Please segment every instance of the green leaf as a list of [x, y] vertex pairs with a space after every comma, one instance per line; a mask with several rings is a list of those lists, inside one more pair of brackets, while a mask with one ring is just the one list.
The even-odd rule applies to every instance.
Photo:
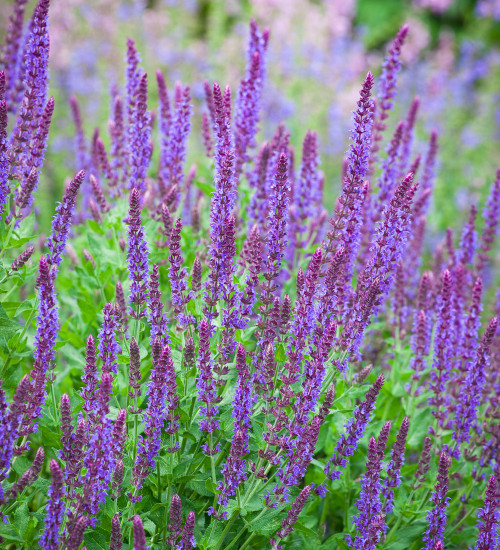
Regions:
[[276, 510], [271, 510], [266, 514], [260, 518], [256, 521], [252, 521], [250, 524], [249, 530], [258, 534], [262, 535], [269, 536], [275, 533], [281, 526], [280, 511]]
[[28, 526], [29, 521], [30, 517], [28, 506], [26, 502], [22, 502], [17, 508], [14, 515], [15, 523], [17, 530], [24, 538], [24, 534]]

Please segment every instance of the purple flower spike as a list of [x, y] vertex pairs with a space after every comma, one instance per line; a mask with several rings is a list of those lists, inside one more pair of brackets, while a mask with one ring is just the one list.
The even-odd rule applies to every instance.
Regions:
[[[159, 357], [153, 354], [153, 369], [147, 392], [149, 397], [148, 406], [143, 415], [143, 420], [145, 427], [144, 434], [139, 436], [138, 449], [135, 463], [133, 469], [133, 477], [132, 482], [135, 487], [134, 495], [128, 495], [135, 502], [140, 500], [141, 496], [137, 495], [150, 471], [154, 468], [161, 445], [161, 431], [163, 427], [170, 429], [175, 419], [172, 408], [175, 408], [175, 371], [173, 371], [173, 363], [169, 346], [165, 346], [161, 350], [161, 341], [157, 338], [153, 344], [153, 351], [159, 347], [160, 351]], [[170, 428], [164, 424], [169, 415]], [[172, 381], [172, 370], [174, 375]]]
[[354, 113], [354, 126], [351, 132], [351, 142], [346, 163], [346, 169], [343, 178], [343, 184], [342, 194], [337, 201], [333, 217], [329, 221], [331, 228], [327, 236], [327, 241], [324, 259], [329, 262], [334, 249], [335, 244], [340, 244], [345, 250], [344, 282], [350, 282], [353, 262], [359, 248], [362, 207], [367, 191], [364, 185], [364, 178], [368, 170], [368, 160], [370, 151], [371, 137], [373, 122], [373, 102], [371, 95], [373, 84], [373, 73], [368, 72], [362, 86], [357, 109]]
[[77, 520], [72, 530], [67, 542], [67, 550], [79, 550], [80, 546], [83, 541], [85, 530], [89, 523], [88, 517], [84, 516], [80, 516]]
[[[186, 144], [188, 135], [190, 131], [190, 120], [192, 113], [192, 107], [190, 103], [191, 98], [190, 93], [190, 89], [187, 85], [181, 92], [178, 100], [176, 100], [175, 109], [169, 129], [168, 138], [168, 148], [165, 152], [165, 157], [162, 162], [163, 170], [160, 175], [167, 186], [167, 192], [171, 189], [175, 188], [179, 189], [183, 186], [184, 178], [183, 170], [186, 154]], [[178, 198], [177, 196], [174, 205], [178, 204]]]
[[134, 188], [130, 191], [129, 206], [129, 212], [127, 222], [128, 226], [127, 237], [127, 255], [129, 271], [129, 275], [131, 282], [129, 301], [131, 308], [130, 314], [135, 317], [141, 316], [145, 313], [140, 311], [146, 301], [149, 276], [148, 246], [142, 224], [140, 204], [140, 191]]
[[146, 187], [145, 179], [147, 174], [152, 151], [150, 142], [151, 136], [150, 114], [147, 110], [147, 75], [143, 74], [135, 90], [136, 98], [135, 112], [133, 114], [133, 119], [132, 124], [129, 130], [130, 134], [129, 151], [129, 164], [131, 168], [129, 179], [129, 188], [140, 190], [140, 200], [142, 200]]
[[[343, 469], [347, 464], [347, 458], [354, 454], [360, 440], [363, 436], [370, 419], [371, 413], [375, 407], [377, 397], [384, 382], [384, 376], [380, 374], [366, 395], [364, 400], [357, 406], [353, 413], [353, 417], [345, 426], [345, 433], [339, 438], [333, 454], [325, 468], [325, 475], [332, 480], [339, 479]], [[326, 489], [324, 485], [320, 485], [317, 489], [318, 494], [323, 497], [326, 493]]]
[[179, 546], [179, 550], [191, 550], [196, 547], [196, 541], [194, 535], [195, 519], [195, 515], [194, 511], [189, 511], [183, 530], [181, 540]]
[[143, 524], [141, 519], [137, 514], [133, 518], [133, 541], [134, 543], [133, 550], [147, 550], [146, 540], [145, 535]]
[[312, 485], [307, 485], [299, 494], [288, 512], [286, 518], [282, 521], [282, 525], [281, 529], [277, 532], [277, 536], [281, 539], [286, 537], [294, 530], [294, 526], [298, 519], [298, 517], [303, 509], [312, 490]]
[[248, 148], [256, 146], [255, 137], [257, 128], [262, 91], [264, 83], [264, 58], [266, 47], [266, 43], [254, 20], [252, 20], [246, 75], [239, 85], [235, 108], [235, 129], [236, 171], [237, 178], [241, 173], [243, 165], [249, 160]]
[[447, 510], [450, 498], [447, 496], [448, 490], [449, 474], [449, 470], [452, 460], [444, 451], [440, 456], [438, 467], [437, 482], [430, 501], [434, 504], [434, 508], [427, 513], [428, 527], [424, 535], [423, 540], [425, 544], [425, 550], [434, 550], [438, 542], [445, 544], [443, 539], [447, 521]]
[[181, 501], [180, 497], [175, 493], [172, 497], [170, 508], [170, 521], [167, 529], [171, 532], [167, 542], [170, 546], [174, 546], [182, 532], [182, 528]]
[[453, 435], [457, 445], [457, 452], [454, 458], [459, 458], [460, 454], [460, 445], [465, 441], [470, 441], [470, 431], [476, 421], [483, 391], [486, 379], [486, 371], [489, 361], [489, 354], [491, 346], [497, 330], [498, 322], [498, 318], [494, 317], [490, 322], [484, 334], [477, 352], [476, 359], [469, 362], [468, 368], [464, 384], [460, 391], [459, 401], [456, 407], [454, 424], [455, 428]]
[[80, 171], [74, 177], [66, 189], [62, 201], [56, 206], [56, 214], [53, 219], [51, 233], [47, 243], [48, 250], [47, 259], [50, 264], [60, 266], [62, 259], [62, 254], [66, 245], [72, 220], [73, 212], [78, 192], [85, 175], [84, 171]]
[[210, 323], [216, 316], [214, 310], [217, 303], [225, 293], [228, 297], [233, 290], [232, 275], [234, 271], [233, 258], [227, 256], [228, 250], [226, 244], [226, 228], [233, 211], [236, 197], [234, 182], [234, 157], [229, 118], [226, 113], [224, 102], [219, 85], [215, 82], [214, 89], [215, 124], [217, 131], [217, 141], [215, 159], [215, 192], [212, 198], [210, 209], [211, 240], [209, 261], [210, 265], [209, 278], [206, 284], [204, 313]]
[[170, 275], [171, 296], [174, 313], [179, 323], [180, 327], [185, 328], [192, 324], [196, 321], [191, 313], [186, 313], [186, 306], [192, 298], [186, 282], [187, 278], [187, 271], [183, 264], [183, 258], [180, 244], [181, 238], [182, 222], [181, 218], [178, 218], [171, 233], [169, 244], [170, 256], [169, 255], [170, 266], [169, 277]]
[[[382, 468], [382, 462], [389, 432], [385, 425], [379, 437], [378, 442], [372, 437], [369, 442], [368, 449], [368, 459], [366, 465], [366, 472], [362, 475], [360, 496], [355, 503], [360, 513], [353, 517], [353, 523], [356, 527], [358, 532], [353, 542], [355, 550], [374, 550], [380, 540], [384, 527], [382, 508], [380, 499], [381, 487], [380, 475]], [[390, 423], [388, 425], [390, 429]]]
[[205, 418], [200, 423], [200, 428], [205, 432], [210, 433], [219, 428], [219, 421], [215, 419], [218, 413], [218, 408], [216, 405], [220, 400], [217, 391], [217, 387], [213, 372], [213, 365], [210, 352], [209, 327], [208, 323], [206, 319], [202, 319], [199, 326], [199, 340], [198, 363], [199, 376], [197, 380], [198, 398], [203, 404], [200, 408], [201, 415]]
[[149, 286], [149, 293], [148, 300], [149, 312], [148, 317], [151, 329], [150, 344], [151, 342], [151, 346], [157, 337], [162, 341], [162, 346], [169, 343], [168, 324], [167, 314], [162, 312], [163, 306], [161, 299], [161, 292], [159, 286], [159, 266], [154, 263], [151, 275]]
[[123, 546], [121, 530], [120, 521], [118, 514], [114, 514], [112, 518], [111, 525], [111, 533], [110, 546], [110, 550], [120, 550]]
[[500, 506], [496, 476], [491, 476], [488, 482], [486, 490], [486, 495], [484, 501], [484, 507], [478, 511], [479, 527], [479, 536], [473, 550], [498, 550], [499, 546], [499, 542], [497, 533], [499, 521], [499, 514], [498, 509]]
[[95, 351], [95, 346], [93, 337], [90, 335], [87, 340], [86, 349], [86, 362], [83, 376], [82, 377], [82, 381], [84, 385], [81, 391], [81, 395], [83, 399], [83, 409], [89, 414], [96, 412], [96, 397], [94, 393], [98, 385], [97, 370]]
[[[272, 186], [272, 195], [268, 220], [269, 229], [266, 241], [267, 247], [267, 257], [264, 262], [264, 276], [270, 285], [280, 275], [282, 260], [284, 256], [284, 251], [287, 244], [287, 233], [288, 213], [289, 191], [287, 157], [285, 153], [281, 153], [278, 160], [278, 164], [275, 176], [275, 180]], [[274, 284], [269, 290], [276, 288]]]
[[437, 308], [437, 315], [434, 344], [434, 356], [433, 367], [429, 384], [434, 396], [429, 399], [429, 404], [434, 406], [433, 414], [437, 419], [440, 426], [446, 417], [446, 413], [444, 407], [446, 396], [445, 394], [447, 383], [451, 375], [451, 368], [453, 352], [450, 345], [453, 340], [453, 329], [452, 322], [453, 316], [452, 293], [452, 282], [451, 273], [446, 269], [442, 276], [442, 287]]
[[9, 23], [7, 27], [7, 32], [4, 38], [4, 48], [2, 59], [3, 70], [5, 71], [5, 84], [4, 93], [8, 96], [12, 96], [13, 100], [12, 108], [16, 108], [15, 102], [16, 94], [16, 80], [18, 77], [18, 70], [23, 61], [21, 57], [23, 50], [21, 43], [23, 32], [23, 27], [25, 12], [25, 5], [28, 0], [16, 0], [13, 7], [13, 11], [9, 17]]
[[[46, 394], [45, 385], [48, 370], [55, 356], [54, 348], [59, 327], [58, 316], [58, 307], [54, 288], [55, 268], [51, 268], [46, 257], [41, 256], [39, 266], [39, 271], [37, 280], [39, 307], [35, 340], [35, 349], [34, 354], [35, 360], [31, 374], [31, 394], [29, 405], [32, 420], [41, 416]], [[36, 427], [26, 427], [27, 433], [36, 430]]]
[[495, 181], [491, 187], [489, 195], [483, 212], [483, 216], [485, 225], [481, 235], [481, 245], [477, 257], [476, 268], [479, 274], [482, 272], [489, 261], [489, 253], [492, 249], [492, 246], [498, 233], [498, 227], [500, 216], [500, 169], [497, 171]]
[[99, 344], [98, 343], [99, 357], [103, 361], [102, 370], [103, 373], [117, 373], [117, 355], [119, 348], [116, 338], [116, 334], [118, 325], [118, 319], [116, 310], [112, 303], [107, 303], [103, 309], [103, 322], [98, 336]]
[[389, 111], [392, 110], [397, 90], [397, 79], [401, 66], [400, 55], [401, 49], [409, 29], [408, 25], [404, 25], [397, 34], [382, 65], [382, 73], [379, 83], [379, 91], [377, 105], [377, 119], [374, 128], [372, 151], [372, 159], [376, 160], [376, 153], [379, 147], [377, 143], [382, 139], [382, 135], [387, 126], [385, 122], [389, 116]]
[[404, 457], [405, 448], [409, 427], [409, 418], [405, 416], [398, 432], [396, 441], [391, 452], [391, 460], [387, 469], [387, 477], [385, 481], [385, 486], [383, 490], [386, 502], [385, 503], [384, 511], [385, 515], [390, 514], [394, 508], [394, 488], [401, 486], [401, 469], [404, 463], [405, 455]]
[[7, 153], [7, 126], [8, 122], [7, 117], [7, 104], [5, 99], [0, 96], [0, 216], [2, 215], [5, 209], [7, 198], [10, 192], [10, 188], [8, 178], [10, 165]]
[[[23, 83], [18, 90], [24, 94], [13, 129], [12, 158], [15, 165], [22, 167], [29, 156], [30, 144], [39, 122], [46, 100], [48, 81], [48, 68], [49, 46], [48, 21], [49, 0], [40, 0], [35, 8], [28, 32], [26, 47], [23, 53], [22, 66], [18, 77]], [[16, 97], [15, 103], [20, 104], [21, 97]]]
[[64, 497], [64, 490], [63, 473], [59, 465], [56, 460], [51, 460], [50, 464], [50, 468], [52, 476], [52, 482], [48, 492], [49, 501], [46, 507], [45, 527], [39, 541], [40, 547], [44, 550], [57, 550], [59, 547], [60, 529], [63, 519], [65, 510]]

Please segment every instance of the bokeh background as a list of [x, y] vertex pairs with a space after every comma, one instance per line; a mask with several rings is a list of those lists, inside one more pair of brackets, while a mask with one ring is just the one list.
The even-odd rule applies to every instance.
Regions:
[[[416, 94], [421, 101], [415, 146], [417, 152], [425, 151], [430, 130], [436, 128], [440, 137], [438, 180], [431, 219], [437, 239], [444, 228], [461, 224], [471, 204], [481, 204], [500, 161], [498, 150], [500, 135], [500, 0], [146, 0], [52, 0], [50, 15], [51, 45], [51, 94], [55, 96], [56, 105], [42, 185], [38, 192], [39, 224], [47, 227], [53, 205], [74, 168], [75, 132], [68, 97], [74, 93], [80, 104], [88, 140], [95, 126], [105, 130], [110, 108], [110, 89], [124, 84], [124, 55], [127, 36], [134, 39], [150, 76], [150, 108], [156, 110], [157, 102], [154, 71], [162, 68], [170, 88], [179, 80], [191, 86], [195, 109], [186, 170], [192, 163], [208, 164], [203, 154], [200, 124], [203, 107], [203, 80], [216, 80], [235, 89], [244, 72], [249, 18], [270, 29], [270, 42], [261, 131], [268, 139], [280, 121], [286, 122], [298, 151], [307, 128], [319, 131], [326, 203], [332, 207], [339, 188], [342, 159], [347, 148], [352, 113], [362, 79], [369, 68], [377, 75], [388, 44], [403, 23], [410, 24], [410, 33], [402, 52], [403, 63], [396, 109], [389, 130], [403, 117]], [[8, 0], [0, 1], [0, 33], [4, 33], [13, 2]]]

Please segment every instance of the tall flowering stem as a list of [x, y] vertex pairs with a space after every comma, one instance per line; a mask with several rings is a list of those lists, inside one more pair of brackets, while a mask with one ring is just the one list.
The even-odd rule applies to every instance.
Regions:
[[265, 71], [264, 66], [264, 57], [267, 45], [267, 35], [260, 32], [256, 23], [253, 19], [250, 24], [251, 30], [246, 74], [238, 89], [235, 107], [235, 142], [236, 160], [235, 171], [237, 178], [241, 173], [243, 165], [249, 160], [248, 149], [256, 145], [255, 138], [259, 116], [259, 112]]
[[333, 217], [329, 221], [331, 228], [327, 235], [327, 239], [324, 245], [325, 253], [323, 257], [325, 262], [330, 262], [336, 244], [344, 247], [344, 281], [350, 281], [353, 263], [359, 247], [362, 207], [368, 188], [362, 184], [367, 173], [373, 122], [373, 102], [371, 95], [374, 80], [372, 73], [368, 72], [363, 83], [354, 117], [354, 126], [351, 132], [351, 142], [346, 163], [346, 170], [343, 176], [342, 189], [342, 194], [337, 201]]
[[385, 122], [389, 116], [390, 109], [392, 111], [397, 90], [397, 80], [398, 74], [401, 68], [401, 63], [400, 59], [401, 49], [409, 29], [408, 25], [404, 25], [397, 34], [382, 65], [382, 74], [379, 83], [379, 89], [377, 105], [377, 114], [372, 141], [372, 163], [376, 158], [376, 154], [379, 148], [378, 143], [382, 140], [382, 135], [387, 126]]
[[[354, 454], [360, 440], [364, 434], [372, 413], [375, 407], [377, 397], [384, 382], [384, 375], [379, 375], [375, 382], [367, 393], [364, 400], [357, 406], [353, 413], [353, 416], [345, 426], [345, 432], [339, 439], [336, 445], [335, 450], [324, 470], [327, 477], [332, 480], [339, 479], [348, 462], [347, 458]], [[325, 484], [320, 484], [316, 490], [320, 496], [325, 496], [327, 491]]]
[[165, 346], [161, 349], [161, 344], [157, 339], [153, 345], [153, 352], [156, 356], [155, 347], [159, 346], [161, 350], [154, 362], [151, 378], [147, 392], [149, 397], [148, 406], [143, 415], [143, 419], [145, 426], [144, 434], [139, 436], [137, 457], [134, 464], [132, 484], [135, 488], [134, 493], [129, 495], [133, 502], [140, 501], [142, 497], [138, 493], [150, 471], [154, 468], [161, 446], [161, 431], [164, 425], [169, 410], [166, 403], [169, 390], [169, 374], [173, 369], [171, 353], [169, 346]]
[[137, 319], [144, 313], [140, 310], [144, 306], [147, 297], [149, 273], [148, 244], [146, 240], [144, 228], [142, 226], [140, 202], [140, 193], [138, 189], [134, 188], [130, 191], [129, 204], [129, 210], [127, 222], [128, 226], [127, 235], [127, 255], [129, 271], [129, 276], [131, 284], [129, 299], [129, 304], [131, 308], [130, 314]]
[[380, 497], [382, 488], [381, 483], [380, 476], [382, 468], [382, 462], [387, 441], [388, 431], [384, 426], [380, 434], [378, 441], [372, 437], [369, 442], [368, 449], [368, 458], [366, 466], [366, 472], [362, 475], [360, 496], [355, 503], [360, 513], [353, 517], [353, 523], [356, 527], [358, 532], [354, 540], [354, 548], [361, 550], [374, 550], [380, 540], [382, 534], [383, 522], [382, 506]]
[[498, 534], [497, 534], [499, 522], [499, 513], [500, 501], [498, 493], [498, 485], [495, 476], [491, 476], [487, 485], [483, 508], [478, 511], [479, 529], [479, 535], [473, 550], [498, 550], [499, 546]]
[[210, 207], [210, 230], [211, 238], [209, 264], [210, 269], [205, 291], [205, 304], [204, 313], [209, 323], [218, 315], [214, 309], [225, 291], [228, 296], [232, 290], [232, 275], [234, 271], [233, 257], [227, 255], [233, 252], [232, 248], [226, 246], [226, 228], [234, 208], [236, 195], [234, 183], [234, 156], [229, 116], [225, 107], [223, 97], [219, 85], [215, 82], [213, 90], [215, 117], [215, 124], [217, 131], [217, 141], [215, 159], [215, 190]]
[[485, 225], [481, 234], [480, 250], [478, 252], [476, 259], [476, 269], [478, 273], [482, 273], [489, 261], [489, 253], [492, 249], [496, 237], [498, 233], [498, 225], [500, 217], [500, 168], [496, 173], [496, 177], [494, 182], [490, 189], [490, 193], [484, 208], [483, 215]]
[[490, 348], [496, 333], [498, 324], [498, 320], [495, 316], [489, 324], [484, 334], [477, 352], [475, 361], [471, 361], [469, 364], [464, 384], [460, 392], [459, 401], [456, 407], [454, 424], [455, 428], [453, 436], [456, 442], [456, 451], [455, 458], [459, 458], [460, 454], [460, 445], [465, 441], [469, 441], [471, 429], [476, 421], [483, 391], [486, 380], [486, 371], [489, 361]]
[[394, 489], [401, 485], [401, 469], [404, 463], [405, 446], [409, 428], [409, 418], [405, 416], [398, 432], [396, 441], [391, 452], [391, 459], [387, 469], [387, 477], [385, 480], [383, 491], [385, 499], [384, 512], [386, 516], [394, 510]]
[[48, 492], [49, 501], [46, 510], [45, 526], [39, 542], [40, 546], [43, 550], [56, 550], [59, 548], [60, 530], [65, 512], [64, 495], [64, 482], [63, 473], [57, 461], [53, 459], [50, 463], [50, 468], [52, 476], [52, 482]]
[[449, 475], [449, 469], [451, 465], [451, 458], [444, 452], [442, 452], [439, 459], [437, 479], [436, 485], [431, 497], [431, 501], [435, 507], [427, 513], [428, 527], [423, 538], [425, 550], [434, 550], [437, 543], [445, 544], [443, 539], [447, 521], [447, 510], [450, 499], [447, 495], [448, 491]]
[[78, 192], [85, 175], [84, 171], [80, 171], [75, 176], [67, 187], [62, 200], [56, 207], [56, 214], [53, 219], [50, 236], [47, 242], [47, 247], [49, 251], [47, 254], [47, 259], [49, 264], [59, 267], [62, 261], [62, 255], [64, 251], [69, 234], [75, 205]]

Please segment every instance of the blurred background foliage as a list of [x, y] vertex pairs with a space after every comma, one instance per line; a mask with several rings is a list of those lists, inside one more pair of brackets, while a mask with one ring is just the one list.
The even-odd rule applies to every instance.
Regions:
[[[74, 125], [68, 103], [71, 93], [78, 97], [88, 140], [97, 126], [106, 144], [111, 87], [124, 85], [125, 38], [134, 38], [149, 75], [149, 107], [157, 109], [155, 70], [161, 68], [171, 89], [177, 79], [191, 86], [195, 112], [187, 166], [196, 162], [200, 173], [209, 174], [210, 163], [203, 155], [200, 122], [204, 106], [203, 79], [232, 85], [234, 92], [245, 70], [248, 23], [251, 17], [271, 29], [270, 44], [260, 138], [270, 139], [279, 121], [285, 121], [291, 132], [298, 167], [302, 139], [307, 129], [317, 130], [320, 136], [322, 168], [325, 173], [325, 201], [331, 209], [338, 193], [342, 160], [348, 144], [351, 115], [363, 75], [370, 68], [377, 76], [386, 47], [403, 23], [410, 24], [410, 33], [402, 54], [404, 65], [400, 81], [397, 105], [386, 135], [387, 142], [398, 120], [404, 116], [415, 94], [421, 98], [415, 153], [424, 153], [430, 129], [437, 128], [440, 138], [439, 169], [432, 220], [439, 239], [445, 228], [462, 223], [471, 204], [481, 204], [497, 167], [500, 132], [500, 0], [79, 0], [51, 0], [51, 92], [57, 99], [42, 185], [38, 193], [38, 222], [45, 230], [64, 183], [75, 169]], [[5, 31], [13, 1], [0, 1], [0, 33]], [[154, 162], [149, 175], [155, 176]]]

